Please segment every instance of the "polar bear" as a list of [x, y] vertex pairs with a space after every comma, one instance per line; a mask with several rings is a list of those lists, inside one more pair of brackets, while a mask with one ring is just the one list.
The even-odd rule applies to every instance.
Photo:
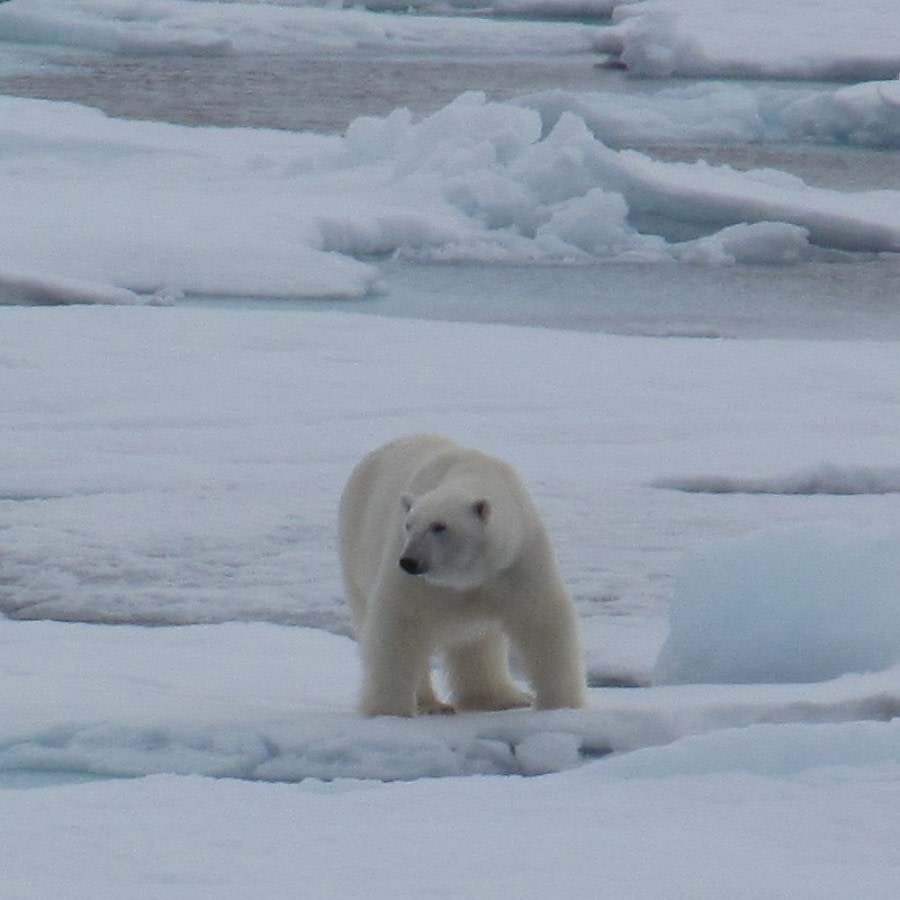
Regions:
[[[339, 537], [342, 572], [362, 657], [365, 678], [360, 710], [367, 715], [412, 716], [420, 712], [503, 709], [529, 705], [533, 699], [512, 681], [508, 667], [508, 644], [514, 648], [533, 690], [536, 708], [583, 707], [586, 693], [584, 663], [576, 609], [563, 584], [555, 555], [537, 509], [516, 473], [504, 462], [435, 435], [416, 435], [397, 439], [367, 454], [350, 476], [340, 501]], [[452, 707], [439, 701], [431, 682], [431, 659], [442, 654], [452, 695]]]

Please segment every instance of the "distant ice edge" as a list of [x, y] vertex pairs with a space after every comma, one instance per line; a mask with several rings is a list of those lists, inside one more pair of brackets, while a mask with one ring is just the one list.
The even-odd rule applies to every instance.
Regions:
[[900, 492], [900, 467], [849, 466], [824, 463], [817, 466], [780, 476], [747, 477], [722, 475], [668, 476], [651, 481], [651, 486], [659, 488], [692, 493], [725, 494], [820, 495], [848, 496], [853, 495], [876, 495]]

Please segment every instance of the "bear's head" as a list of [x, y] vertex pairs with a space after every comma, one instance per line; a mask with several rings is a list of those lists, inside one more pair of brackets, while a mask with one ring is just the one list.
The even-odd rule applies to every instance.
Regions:
[[472, 498], [453, 492], [436, 490], [418, 497], [404, 495], [401, 499], [406, 512], [404, 523], [405, 541], [399, 560], [399, 567], [409, 575], [420, 577], [432, 585], [459, 591], [471, 590], [482, 584], [494, 570], [488, 528], [493, 508], [486, 498]]

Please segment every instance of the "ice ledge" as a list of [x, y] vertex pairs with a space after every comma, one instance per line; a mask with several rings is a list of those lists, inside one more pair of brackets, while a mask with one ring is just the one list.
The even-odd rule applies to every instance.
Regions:
[[671, 745], [685, 739], [777, 724], [801, 728], [864, 722], [888, 722], [900, 716], [900, 668], [879, 675], [850, 676], [817, 685], [689, 686], [627, 691], [593, 691], [589, 710], [517, 711], [405, 719], [364, 719], [349, 713], [309, 712], [256, 723], [170, 720], [62, 723], [0, 738], [0, 782], [29, 773], [106, 777], [135, 777], [159, 773], [190, 774], [278, 782], [348, 779], [388, 781], [471, 775], [540, 775], [572, 768], [608, 755]]

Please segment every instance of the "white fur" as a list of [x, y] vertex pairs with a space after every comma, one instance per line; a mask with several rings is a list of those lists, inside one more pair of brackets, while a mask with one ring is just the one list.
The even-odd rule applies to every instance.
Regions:
[[[511, 680], [508, 668], [508, 643], [512, 644], [535, 693], [537, 708], [580, 707], [585, 704], [585, 677], [577, 614], [561, 579], [556, 559], [538, 512], [516, 473], [505, 463], [432, 434], [399, 438], [368, 454], [351, 474], [340, 503], [340, 550], [343, 574], [364, 664], [364, 689], [360, 708], [366, 715], [402, 715], [458, 709], [501, 709], [527, 705], [532, 699]], [[431, 683], [431, 658], [442, 653], [452, 693], [453, 708], [438, 700]]]

